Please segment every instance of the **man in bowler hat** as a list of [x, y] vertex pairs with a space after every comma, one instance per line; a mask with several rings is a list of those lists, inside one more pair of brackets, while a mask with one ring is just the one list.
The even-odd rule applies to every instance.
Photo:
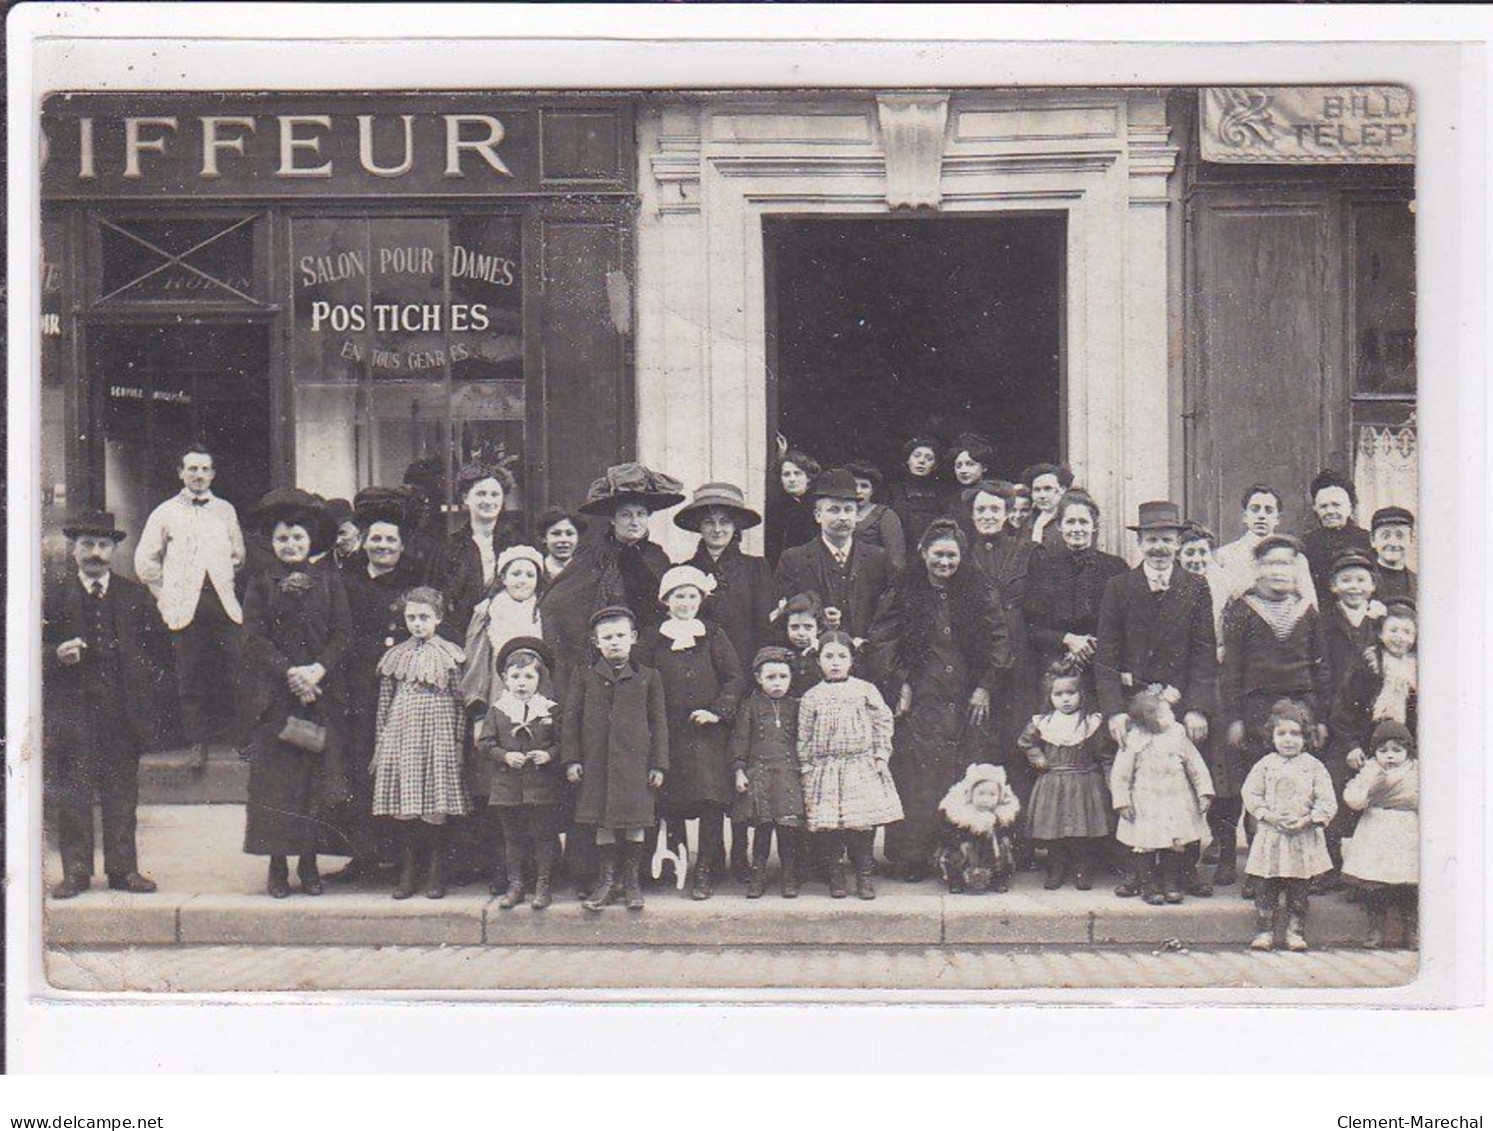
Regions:
[[104, 869], [111, 889], [137, 893], [154, 892], [156, 884], [139, 873], [136, 848], [139, 757], [155, 738], [156, 698], [164, 676], [152, 659], [160, 621], [146, 588], [111, 571], [116, 544], [125, 537], [107, 511], [79, 515], [64, 526], [74, 570], [45, 593], [43, 628], [44, 765], [48, 792], [54, 808], [64, 876], [51, 892], [53, 899], [70, 899], [90, 887], [94, 866], [93, 804], [96, 796], [102, 811]]

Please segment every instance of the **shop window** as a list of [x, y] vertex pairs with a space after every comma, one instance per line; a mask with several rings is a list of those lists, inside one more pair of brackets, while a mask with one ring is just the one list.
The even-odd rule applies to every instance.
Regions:
[[[290, 262], [294, 296], [293, 366], [298, 485], [329, 496], [351, 497], [361, 486], [400, 484], [414, 465], [433, 466], [444, 483], [439, 501], [451, 506], [450, 485], [460, 464], [477, 453], [509, 459], [521, 470], [526, 453], [521, 274], [521, 222], [517, 215], [449, 218], [306, 218], [292, 221]], [[525, 507], [521, 489], [508, 504], [519, 511]]]
[[201, 218], [100, 218], [97, 223], [97, 270], [95, 293], [98, 304], [184, 302], [259, 304], [255, 265], [258, 216]]
[[1349, 201], [1349, 362], [1351, 369], [1354, 474], [1363, 517], [1379, 507], [1393, 504], [1416, 508], [1418, 447], [1415, 417], [1416, 378], [1415, 267], [1414, 213], [1407, 199]]

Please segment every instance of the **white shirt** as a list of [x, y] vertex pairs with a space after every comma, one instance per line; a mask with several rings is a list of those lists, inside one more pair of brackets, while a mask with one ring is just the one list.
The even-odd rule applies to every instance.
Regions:
[[77, 575], [86, 593], [92, 597], [95, 585], [101, 585], [103, 594], [107, 594], [111, 572], [107, 571], [99, 577], [91, 578], [79, 571]]
[[830, 542], [828, 537], [822, 536], [822, 541], [834, 560], [843, 568], [848, 561], [852, 550], [853, 539], [847, 540], [842, 549], [838, 548]]
[[1149, 587], [1152, 592], [1165, 591], [1169, 589], [1173, 570], [1175, 565], [1171, 566], [1164, 572], [1155, 570], [1148, 561], [1143, 561], [1142, 566]]
[[1052, 511], [1037, 510], [1034, 514], [1031, 527], [1031, 542], [1038, 544], [1042, 543], [1046, 526], [1054, 517], [1056, 510]]
[[[1241, 596], [1254, 587], [1258, 574], [1253, 551], [1262, 539], [1247, 531], [1241, 538], [1218, 549], [1215, 555], [1223, 590], [1224, 603]], [[1319, 607], [1307, 557], [1303, 552], [1296, 557], [1295, 576], [1297, 592], [1313, 608]]]
[[208, 492], [199, 507], [190, 492], [185, 489], [156, 507], [147, 520], [135, 552], [135, 571], [155, 596], [165, 625], [172, 630], [184, 629], [193, 621], [204, 582], [210, 582], [226, 614], [234, 623], [242, 623], [242, 610], [234, 591], [234, 573], [245, 562], [245, 546], [234, 506]]

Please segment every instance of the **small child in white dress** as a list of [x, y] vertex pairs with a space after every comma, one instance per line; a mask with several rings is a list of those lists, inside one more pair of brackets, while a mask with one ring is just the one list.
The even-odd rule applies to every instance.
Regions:
[[1405, 724], [1387, 719], [1374, 728], [1371, 740], [1372, 758], [1344, 788], [1343, 803], [1363, 814], [1344, 850], [1343, 876], [1362, 891], [1369, 928], [1365, 944], [1373, 949], [1385, 945], [1389, 908], [1399, 908], [1403, 925], [1402, 945], [1411, 948], [1418, 946], [1418, 857], [1419, 835], [1418, 804], [1419, 787], [1414, 738]]

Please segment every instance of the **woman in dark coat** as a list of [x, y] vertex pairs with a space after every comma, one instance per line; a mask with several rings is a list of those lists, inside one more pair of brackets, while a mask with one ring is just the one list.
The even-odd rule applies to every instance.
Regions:
[[891, 768], [905, 818], [887, 828], [886, 855], [911, 882], [931, 874], [937, 841], [937, 805], [970, 764], [990, 760], [990, 721], [993, 702], [999, 697], [1010, 662], [1005, 618], [993, 582], [968, 560], [968, 543], [956, 522], [942, 517], [931, 522], [918, 548], [918, 557], [898, 583], [893, 606], [890, 681], [898, 690], [896, 714], [902, 721], [897, 727]]
[[408, 557], [405, 536], [416, 516], [418, 503], [405, 490], [371, 487], [359, 492], [354, 501], [354, 519], [362, 535], [362, 550], [341, 573], [351, 619], [351, 639], [343, 663], [349, 709], [349, 777], [352, 799], [339, 822], [352, 857], [344, 868], [325, 877], [333, 882], [350, 882], [371, 873], [385, 847], [390, 850], [382, 854], [392, 859], [392, 849], [380, 843], [379, 824], [372, 816], [372, 775], [366, 772], [374, 753], [379, 692], [378, 663], [388, 649], [405, 638], [407, 630], [397, 604], [403, 593], [421, 583], [420, 566]]
[[765, 541], [766, 560], [774, 568], [783, 550], [801, 545], [819, 537], [819, 527], [813, 515], [813, 504], [807, 493], [810, 484], [822, 471], [821, 464], [806, 453], [792, 448], [783, 453], [779, 463], [779, 489], [770, 492], [767, 505], [767, 525]]
[[[249, 582], [244, 603], [244, 631], [251, 730], [248, 746], [250, 765], [246, 814], [245, 853], [270, 857], [267, 892], [278, 899], [289, 895], [288, 856], [298, 855], [298, 875], [303, 893], [318, 896], [324, 888], [317, 867], [318, 840], [328, 827], [323, 815], [351, 799], [346, 766], [347, 708], [340, 664], [351, 639], [351, 619], [343, 586], [335, 566], [326, 561], [308, 565], [314, 537], [325, 547], [330, 533], [315, 499], [304, 491], [289, 489], [269, 492], [256, 509], [256, 517], [269, 537], [275, 558]], [[308, 750], [281, 737], [290, 719], [325, 728], [321, 750]]]
[[964, 493], [984, 482], [995, 480], [995, 450], [991, 441], [977, 433], [968, 432], [960, 435], [949, 449], [946, 460], [953, 482], [946, 499], [945, 514], [959, 522], [966, 534], [970, 534], [968, 501]]
[[[745, 554], [740, 547], [742, 532], [760, 524], [762, 517], [745, 505], [744, 493], [734, 484], [708, 483], [697, 490], [690, 504], [674, 515], [674, 525], [701, 535], [694, 555], [686, 562], [714, 579], [717, 587], [703, 602], [700, 617], [721, 626], [730, 641], [742, 668], [749, 664], [759, 648], [769, 643], [769, 618], [773, 605], [772, 570], [763, 558]], [[748, 850], [749, 826], [746, 821], [731, 820], [730, 871], [736, 882], [745, 883], [752, 879]]]
[[1052, 521], [1061, 532], [1062, 546], [1036, 546], [1029, 561], [1024, 609], [1028, 633], [1032, 646], [1035, 671], [1043, 671], [1068, 656], [1084, 671], [1085, 690], [1094, 702], [1098, 700], [1091, 667], [1096, 654], [1099, 607], [1108, 580], [1129, 570], [1123, 558], [1094, 549], [1099, 517], [1097, 503], [1085, 492], [1075, 489], [1064, 494]]
[[494, 578], [497, 556], [505, 549], [521, 540], [504, 514], [505, 502], [516, 486], [510, 472], [501, 464], [475, 461], [459, 469], [456, 496], [467, 511], [467, 519], [460, 528], [438, 544], [426, 567], [425, 582], [440, 591], [447, 600], [448, 612], [440, 627], [441, 635], [461, 646], [475, 606], [487, 595]]
[[900, 573], [907, 565], [907, 544], [901, 521], [896, 512], [886, 505], [873, 500], [881, 488], [884, 479], [879, 469], [865, 461], [853, 461], [844, 468], [855, 478], [858, 498], [858, 514], [854, 537], [868, 544], [878, 546], [885, 550], [894, 573]]
[[898, 514], [907, 546], [918, 546], [927, 527], [934, 519], [942, 516], [945, 509], [945, 487], [937, 478], [938, 444], [930, 438], [914, 437], [903, 448], [901, 474], [890, 491], [890, 507]]
[[634, 463], [614, 466], [592, 484], [580, 513], [606, 520], [609, 528], [593, 543], [584, 543], [559, 578], [544, 592], [539, 605], [543, 636], [556, 655], [556, 684], [562, 703], [570, 674], [593, 660], [590, 619], [599, 609], [616, 605], [627, 607], [635, 616], [640, 636], [662, 620], [657, 598], [657, 584], [670, 564], [665, 551], [649, 539], [648, 515], [684, 501], [679, 480]]
[[997, 749], [1011, 785], [1024, 805], [1033, 783], [1029, 764], [1011, 754], [1016, 739], [1032, 715], [1042, 709], [1036, 669], [1034, 664], [1024, 608], [1035, 544], [1022, 532], [1008, 523], [1015, 488], [1009, 483], [987, 480], [963, 490], [958, 518], [970, 540], [969, 555], [972, 563], [994, 582], [1004, 610], [1012, 660], [1005, 701], [997, 705], [994, 721]]

